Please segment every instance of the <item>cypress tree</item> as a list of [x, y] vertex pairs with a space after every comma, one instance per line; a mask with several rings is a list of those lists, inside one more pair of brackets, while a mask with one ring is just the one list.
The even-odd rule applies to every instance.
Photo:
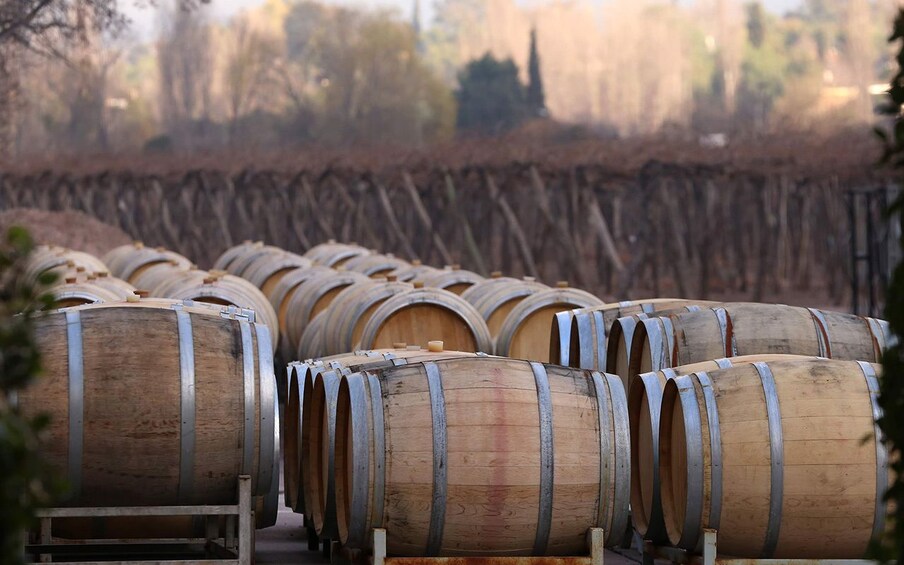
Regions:
[[537, 48], [536, 37], [536, 28], [532, 28], [530, 34], [530, 45], [528, 69], [529, 79], [526, 95], [527, 108], [530, 116], [546, 116], [545, 97], [540, 68], [539, 56]]

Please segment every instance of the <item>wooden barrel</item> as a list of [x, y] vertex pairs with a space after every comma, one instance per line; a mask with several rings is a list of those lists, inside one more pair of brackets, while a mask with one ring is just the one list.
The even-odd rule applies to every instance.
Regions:
[[326, 316], [326, 312], [321, 312], [314, 316], [306, 326], [297, 346], [296, 355], [296, 359], [308, 359], [321, 356], [325, 354], [325, 349], [323, 345], [323, 335]]
[[698, 544], [704, 528], [719, 529], [719, 552], [741, 558], [863, 559], [871, 539], [884, 532], [887, 508], [882, 499], [890, 482], [889, 455], [874, 420], [882, 414], [876, 399], [880, 366], [862, 361], [808, 360], [769, 362], [679, 376], [666, 382], [663, 393], [659, 438], [661, 492], [663, 515], [669, 541], [681, 548], [694, 549]]
[[167, 298], [182, 300], [186, 299], [223, 305], [232, 305], [240, 308], [252, 310], [255, 314], [255, 319], [268, 327], [272, 337], [271, 346], [275, 352], [279, 337], [279, 329], [277, 317], [271, 305], [258, 289], [240, 277], [229, 275], [206, 278], [199, 283], [195, 280], [190, 280], [169, 290]]
[[144, 243], [140, 241], [134, 241], [134, 243], [117, 246], [106, 253], [101, 257], [101, 261], [113, 272], [118, 272], [126, 260], [132, 256], [137, 250], [144, 248]]
[[365, 350], [301, 362], [291, 363], [289, 367], [289, 393], [286, 405], [284, 465], [285, 487], [285, 504], [298, 513], [306, 513], [304, 499], [301, 457], [302, 413], [304, 399], [311, 398], [313, 387], [313, 378], [326, 371], [344, 369], [348, 372], [356, 372], [363, 369], [374, 370], [412, 363], [462, 357], [472, 357], [483, 354], [445, 350], [443, 344], [431, 343], [432, 348], [402, 345], [391, 349]]
[[503, 358], [442, 360], [353, 375], [341, 380], [337, 398], [335, 442], [336, 505], [339, 539], [350, 548], [365, 548], [372, 527], [387, 528], [387, 553], [402, 556], [472, 555], [493, 556], [587, 554], [585, 535], [589, 527], [605, 528], [607, 546], [622, 542], [628, 519], [629, 475], [629, 445], [626, 400], [620, 381], [614, 376]]
[[352, 258], [364, 255], [369, 255], [371, 251], [358, 245], [337, 243], [333, 240], [329, 240], [328, 242], [314, 246], [303, 255], [318, 265], [335, 268], [343, 265]]
[[33, 253], [28, 258], [23, 275], [24, 279], [32, 283], [37, 282], [40, 275], [47, 272], [54, 272], [60, 281], [67, 276], [71, 276], [79, 267], [82, 272], [106, 271], [107, 267], [102, 261], [92, 255], [63, 248], [46, 246]]
[[159, 287], [165, 283], [175, 278], [180, 278], [191, 269], [179, 264], [177, 261], [167, 261], [154, 264], [145, 269], [138, 275], [133, 278], [132, 285], [141, 290], [146, 290], [151, 294]]
[[341, 292], [325, 311], [326, 316], [322, 329], [323, 333], [322, 346], [323, 354], [332, 355], [355, 350], [362, 337], [365, 324], [382, 303], [394, 296], [413, 289], [413, 285], [394, 281], [378, 281], [369, 279], [350, 286]]
[[451, 350], [475, 352], [492, 352], [492, 340], [486, 324], [476, 309], [457, 295], [448, 291], [432, 288], [414, 288], [391, 297], [380, 305], [367, 320], [362, 329], [360, 341], [353, 343], [353, 349], [370, 349], [391, 347], [395, 342], [427, 346], [428, 342], [440, 340]]
[[563, 365], [594, 370], [606, 370], [606, 351], [608, 334], [613, 323], [619, 318], [636, 314], [650, 314], [660, 311], [668, 311], [688, 305], [707, 306], [715, 302], [668, 298], [654, 298], [650, 299], [605, 304], [601, 306], [558, 313], [553, 324], [553, 334], [550, 354], [553, 361]]
[[349, 271], [361, 273], [369, 277], [374, 278], [384, 277], [396, 270], [411, 266], [408, 262], [398, 258], [390, 254], [370, 254], [368, 255], [361, 255], [351, 258], [343, 264], [344, 268]]
[[486, 279], [473, 285], [462, 293], [462, 298], [471, 303], [477, 310], [486, 322], [491, 335], [495, 341], [498, 336], [505, 319], [518, 304], [527, 297], [542, 291], [550, 290], [548, 286], [535, 282], [532, 278], [518, 279], [500, 277], [496, 278]]
[[183, 270], [169, 271], [169, 277], [161, 280], [155, 287], [148, 289], [151, 296], [163, 298], [169, 296], [169, 294], [179, 288], [201, 284], [204, 280], [214, 276], [208, 271], [195, 268], [187, 270]]
[[422, 264], [420, 260], [415, 259], [410, 262], [410, 264], [400, 267], [388, 274], [396, 277], [396, 279], [402, 282], [412, 282], [416, 280], [420, 280], [428, 275], [440, 272], [439, 270], [431, 266]]
[[780, 305], [745, 303], [727, 303], [719, 306], [656, 318], [641, 319], [634, 330], [628, 365], [628, 377], [673, 366], [689, 364], [715, 358], [764, 353], [776, 353], [815, 356], [846, 360], [879, 361], [886, 341], [887, 324], [882, 321], [848, 314]]
[[484, 278], [478, 274], [471, 271], [449, 267], [448, 266], [441, 271], [424, 276], [421, 279], [425, 287], [430, 287], [444, 289], [460, 295], [472, 286], [484, 280]]
[[685, 312], [698, 312], [703, 307], [695, 305], [687, 305], [671, 310], [663, 310], [650, 314], [639, 313], [623, 317], [618, 319], [610, 325], [607, 340], [607, 350], [606, 354], [607, 372], [620, 375], [626, 390], [630, 389], [630, 378], [637, 375], [629, 372], [630, 353], [636, 326], [644, 320]]
[[215, 262], [212, 268], [214, 270], [222, 270], [227, 271], [230, 264], [252, 250], [263, 246], [263, 242], [256, 242], [246, 239], [243, 243], [229, 248], [220, 255]]
[[628, 407], [630, 420], [631, 454], [631, 515], [635, 530], [643, 537], [660, 545], [669, 544], [662, 516], [659, 469], [659, 433], [662, 392], [666, 381], [677, 376], [701, 371], [711, 371], [760, 362], [807, 360], [816, 358], [803, 356], [766, 354], [725, 358], [687, 365], [639, 375], [633, 380], [628, 395]]
[[143, 300], [136, 303], [99, 304], [50, 313], [35, 319], [35, 337], [42, 353], [43, 376], [18, 394], [18, 406], [28, 418], [41, 413], [53, 414], [41, 449], [45, 459], [62, 471], [71, 488], [71, 496], [64, 504], [79, 506], [234, 504], [239, 474], [251, 475], [253, 495], [267, 494], [272, 481], [276, 431], [274, 381], [269, 333], [266, 326], [232, 318], [229, 310]]
[[134, 294], [137, 289], [132, 285], [118, 278], [110, 276], [109, 272], [105, 271], [101, 271], [94, 274], [96, 278], [91, 282], [109, 291], [113, 292], [124, 299], [130, 294]]
[[497, 336], [495, 354], [505, 356], [544, 362], [549, 361], [549, 348], [552, 321], [556, 312], [599, 305], [602, 301], [588, 292], [571, 288], [553, 288], [530, 295], [514, 307], [504, 321]]
[[279, 281], [290, 272], [297, 269], [309, 269], [314, 265], [310, 260], [293, 253], [285, 253], [278, 255], [267, 255], [252, 263], [246, 270], [243, 277], [261, 290], [268, 299]]
[[225, 270], [230, 274], [241, 277], [246, 278], [249, 270], [252, 266], [261, 261], [265, 261], [269, 258], [279, 257], [286, 253], [283, 249], [270, 245], [260, 245], [252, 248], [246, 251], [241, 255], [235, 258]]
[[75, 278], [69, 278], [64, 284], [53, 287], [50, 292], [54, 299], [57, 308], [66, 308], [88, 304], [115, 302], [123, 301], [126, 298], [91, 282], [76, 282]]
[[130, 256], [125, 258], [116, 268], [110, 266], [110, 272], [116, 276], [134, 285], [144, 271], [156, 264], [163, 263], [175, 263], [185, 269], [191, 268], [192, 264], [190, 260], [179, 254], [161, 247], [155, 248], [150, 248], [144, 247], [134, 251]]
[[304, 282], [314, 278], [326, 275], [334, 275], [338, 273], [328, 267], [314, 266], [309, 268], [300, 268], [288, 271], [271, 290], [267, 297], [276, 312], [280, 329], [280, 350], [287, 353], [291, 351], [293, 355], [298, 342], [292, 344], [288, 338], [287, 326], [288, 308], [291, 298]]
[[288, 351], [293, 351], [298, 348], [302, 337], [309, 323], [329, 306], [338, 295], [353, 284], [371, 281], [366, 276], [359, 273], [340, 271], [330, 271], [320, 276], [310, 278], [299, 285], [290, 298], [284, 301], [285, 307], [285, 323], [286, 327]]

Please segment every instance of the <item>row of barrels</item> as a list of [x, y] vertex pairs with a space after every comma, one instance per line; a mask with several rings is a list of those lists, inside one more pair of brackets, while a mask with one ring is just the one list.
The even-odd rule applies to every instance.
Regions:
[[498, 271], [488, 279], [454, 265], [439, 269], [375, 252], [356, 245], [330, 241], [313, 247], [301, 256], [258, 242], [247, 242], [227, 250], [216, 261], [215, 268], [249, 280], [266, 295], [277, 314], [281, 336], [280, 349], [284, 359], [305, 359], [360, 349], [388, 347], [399, 342], [424, 345], [431, 339], [443, 339], [448, 348], [547, 361], [549, 319], [555, 312], [603, 304], [597, 297], [563, 283], [551, 288], [530, 278], [520, 279], [502, 276]]
[[512, 359], [417, 350], [363, 352], [292, 365], [286, 419], [286, 505], [310, 518], [318, 534], [354, 549], [366, 549], [372, 528], [386, 528], [388, 553], [403, 556], [444, 556], [571, 555], [586, 552], [583, 535], [589, 527], [605, 528], [607, 546], [620, 545], [630, 524], [649, 540], [699, 552], [703, 529], [718, 528], [722, 553], [751, 558], [861, 558], [871, 540], [885, 529], [886, 504], [882, 498], [890, 480], [888, 454], [875, 426], [878, 364], [770, 354], [723, 359], [641, 375], [627, 396], [617, 375]]
[[[266, 304], [258, 289], [241, 278], [199, 271], [188, 259], [176, 253], [135, 243], [113, 249], [102, 258], [57, 246], [39, 246], [28, 258], [22, 276], [31, 284], [45, 285], [59, 310], [44, 313], [36, 319], [36, 336], [42, 355], [44, 376], [14, 399], [24, 414], [51, 413], [50, 426], [41, 452], [60, 471], [70, 487], [62, 505], [91, 506], [217, 504], [233, 504], [239, 474], [251, 475], [257, 528], [275, 525], [278, 510], [280, 431], [270, 328], [251, 309]], [[54, 536], [78, 539], [111, 539], [152, 536], [167, 538], [204, 536], [206, 523], [191, 517], [146, 517], [125, 519], [55, 519]], [[240, 378], [223, 380], [223, 375], [236, 375]]]

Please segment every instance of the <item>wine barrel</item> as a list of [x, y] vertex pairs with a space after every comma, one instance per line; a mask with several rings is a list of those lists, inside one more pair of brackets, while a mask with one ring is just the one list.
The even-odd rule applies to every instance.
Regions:
[[233, 260], [225, 270], [228, 273], [239, 277], [246, 278], [249, 270], [253, 265], [261, 261], [265, 261], [269, 258], [279, 257], [286, 253], [283, 249], [270, 245], [259, 245], [249, 249]]
[[41, 248], [30, 255], [27, 260], [23, 275], [24, 280], [35, 284], [42, 273], [51, 272], [57, 275], [59, 281], [73, 274], [77, 268], [81, 268], [81, 272], [93, 272], [107, 270], [107, 266], [99, 259], [87, 253], [79, 252], [63, 248], [46, 246]]
[[208, 277], [200, 282], [190, 279], [168, 291], [166, 297], [181, 300], [185, 299], [224, 305], [231, 305], [241, 308], [252, 310], [255, 314], [255, 319], [268, 327], [272, 336], [271, 346], [275, 352], [279, 336], [279, 330], [278, 321], [272, 307], [260, 291], [242, 278], [230, 275]]
[[330, 271], [320, 276], [308, 279], [296, 289], [290, 298], [285, 301], [285, 320], [288, 344], [291, 350], [297, 349], [308, 325], [333, 302], [338, 295], [354, 284], [371, 281], [366, 276], [359, 273], [340, 271]]
[[94, 284], [114, 293], [124, 299], [131, 294], [134, 294], [137, 289], [122, 279], [110, 276], [109, 272], [105, 271], [102, 271], [95, 273], [95, 280], [92, 281]]
[[649, 314], [642, 313], [621, 317], [610, 325], [607, 340], [607, 350], [606, 354], [607, 372], [620, 375], [627, 390], [630, 389], [630, 379], [637, 375], [629, 371], [630, 354], [636, 326], [644, 320], [657, 318], [679, 313], [701, 311], [702, 307], [695, 305], [688, 305], [670, 310], [662, 310]]
[[410, 265], [400, 267], [388, 274], [396, 277], [397, 280], [403, 282], [413, 282], [431, 274], [441, 272], [432, 266], [425, 265], [419, 260], [415, 259], [410, 262]]
[[504, 356], [545, 362], [549, 361], [549, 350], [551, 323], [556, 312], [588, 307], [602, 304], [601, 300], [586, 291], [570, 288], [552, 288], [532, 295], [525, 298], [511, 310], [499, 330], [496, 340], [495, 354]]
[[[335, 431], [335, 491], [339, 539], [350, 548], [365, 548], [372, 527], [386, 528], [388, 554], [403, 556], [456, 556], [572, 555], [586, 552], [585, 535], [589, 527], [605, 528], [607, 546], [621, 543], [627, 524], [629, 485], [629, 445], [626, 400], [620, 381], [614, 376], [511, 359], [479, 358], [442, 360], [355, 374], [342, 379], [338, 390]], [[313, 484], [327, 480], [317, 468], [317, 454], [330, 451], [315, 445], [309, 462]]]
[[687, 365], [639, 375], [633, 380], [628, 395], [628, 407], [630, 420], [631, 454], [631, 516], [635, 530], [644, 538], [660, 545], [669, 544], [662, 516], [659, 469], [659, 433], [662, 390], [667, 380], [677, 376], [702, 371], [711, 371], [760, 362], [807, 360], [816, 358], [802, 356], [765, 354], [725, 358]]
[[285, 253], [278, 255], [267, 255], [252, 263], [246, 270], [243, 277], [261, 290], [268, 299], [279, 281], [290, 272], [297, 269], [309, 269], [314, 265], [311, 261], [293, 253]]
[[154, 265], [161, 263], [175, 263], [184, 269], [189, 269], [192, 265], [190, 260], [179, 254], [161, 247], [155, 248], [143, 247], [135, 250], [131, 255], [126, 257], [114, 267], [109, 268], [110, 272], [116, 276], [134, 285], [144, 271]]
[[71, 496], [60, 504], [79, 506], [234, 504], [239, 474], [251, 475], [253, 495], [267, 494], [272, 481], [276, 431], [274, 381], [269, 333], [265, 325], [234, 319], [231, 309], [187, 306], [181, 303], [142, 300], [137, 303], [98, 304], [49, 313], [35, 319], [35, 339], [42, 353], [43, 376], [18, 394], [18, 405], [24, 415], [52, 414], [41, 456], [61, 471], [69, 483]]
[[246, 239], [243, 243], [229, 248], [220, 255], [215, 262], [212, 268], [214, 270], [220, 270], [227, 271], [230, 264], [252, 250], [263, 246], [263, 242], [256, 242]]
[[273, 288], [268, 298], [277, 315], [280, 329], [280, 350], [287, 354], [294, 353], [297, 347], [297, 343], [292, 344], [288, 337], [287, 325], [289, 301], [301, 285], [308, 280], [325, 275], [334, 275], [338, 273], [328, 267], [314, 266], [310, 268], [290, 270]]
[[879, 361], [883, 350], [881, 343], [886, 341], [887, 323], [855, 315], [782, 305], [746, 303], [727, 303], [719, 306], [663, 317], [640, 320], [634, 331], [628, 365], [628, 377], [672, 366], [689, 364], [715, 358], [762, 353], [777, 353], [816, 356], [845, 360]]
[[114, 302], [123, 301], [125, 297], [104, 288], [91, 282], [76, 282], [76, 278], [68, 278], [64, 284], [53, 287], [50, 292], [54, 299], [56, 308], [66, 308], [88, 304]]
[[424, 284], [425, 287], [430, 287], [444, 289], [460, 295], [469, 288], [485, 279], [478, 274], [471, 271], [446, 266], [443, 270], [424, 276], [420, 279]]
[[296, 353], [296, 359], [308, 359], [318, 357], [324, 355], [325, 349], [323, 345], [324, 335], [324, 326], [326, 318], [326, 312], [320, 312], [307, 324], [299, 341]]
[[134, 243], [117, 246], [106, 253], [101, 257], [101, 261], [113, 272], [117, 272], [130, 257], [138, 250], [144, 248], [144, 243], [140, 241], [134, 241]]
[[418, 344], [426, 346], [429, 341], [442, 340], [450, 350], [477, 352], [492, 352], [492, 340], [486, 324], [476, 309], [457, 295], [441, 289], [417, 287], [393, 296], [381, 304], [367, 320], [362, 329], [360, 341], [353, 344], [355, 349], [369, 349], [389, 347], [396, 343]]
[[668, 311], [688, 305], [707, 306], [715, 302], [669, 298], [654, 298], [606, 304], [602, 306], [557, 313], [553, 324], [550, 356], [553, 361], [563, 365], [593, 370], [606, 370], [606, 351], [608, 334], [613, 323], [619, 318], [636, 314], [650, 314], [660, 311]]
[[301, 416], [305, 398], [310, 399], [313, 388], [313, 379], [318, 375], [329, 370], [344, 370], [349, 373], [365, 369], [374, 370], [412, 363], [462, 357], [486, 356], [482, 354], [445, 350], [443, 342], [431, 342], [429, 349], [403, 344], [392, 349], [366, 350], [326, 357], [305, 362], [297, 362], [289, 364], [289, 393], [286, 405], [286, 413], [284, 465], [286, 505], [298, 513], [305, 513], [301, 457], [302, 420]]
[[[151, 296], [163, 298], [169, 296], [170, 293], [180, 288], [202, 284], [204, 280], [214, 276], [208, 271], [195, 268], [187, 270], [183, 270], [169, 271], [169, 277], [162, 280], [152, 288], [148, 289]], [[218, 271], [218, 273], [223, 273], [223, 271]], [[156, 265], [153, 269], [157, 269]]]
[[304, 257], [308, 258], [318, 265], [335, 268], [343, 265], [352, 258], [371, 254], [370, 250], [357, 245], [336, 243], [335, 240], [329, 240], [328, 242], [314, 246], [305, 253]]
[[337, 295], [325, 312], [325, 319], [322, 327], [323, 335], [322, 344], [323, 354], [332, 355], [355, 350], [362, 337], [364, 326], [380, 305], [393, 296], [414, 289], [413, 285], [389, 280], [382, 282], [368, 279], [350, 286]]
[[163, 284], [175, 278], [178, 278], [191, 269], [179, 264], [177, 261], [167, 261], [154, 264], [145, 269], [138, 275], [132, 278], [132, 285], [141, 290], [146, 290], [151, 293]]
[[343, 264], [344, 267], [347, 271], [358, 272], [372, 278], [384, 277], [396, 270], [408, 267], [409, 263], [390, 254], [370, 254], [368, 255], [361, 255], [350, 259]]
[[475, 284], [462, 293], [462, 298], [471, 303], [477, 310], [486, 322], [491, 335], [495, 341], [498, 336], [505, 319], [518, 304], [527, 297], [542, 291], [549, 290], [548, 286], [536, 282], [528, 277], [523, 280], [504, 277], [487, 279]]
[[760, 363], [710, 372], [697, 372], [667, 380], [663, 393], [659, 437], [661, 494], [663, 515], [669, 541], [680, 548], [696, 549], [704, 528], [719, 529], [719, 552], [742, 558], [855, 559], [864, 557], [869, 541], [885, 531], [886, 504], [882, 499], [890, 483], [889, 454], [875, 422], [882, 412], [877, 402], [879, 365], [860, 361], [810, 360]]

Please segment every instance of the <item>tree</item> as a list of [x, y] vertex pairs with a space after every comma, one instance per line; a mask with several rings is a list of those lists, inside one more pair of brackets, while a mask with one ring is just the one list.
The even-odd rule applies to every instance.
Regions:
[[[872, 548], [873, 557], [884, 561], [901, 563], [904, 558], [904, 458], [901, 453], [904, 449], [904, 341], [899, 340], [887, 349], [882, 358], [883, 370], [879, 382], [879, 394], [877, 400], [883, 414], [877, 421], [887, 444], [893, 481], [885, 496], [891, 510], [891, 528], [883, 532], [883, 536]], [[893, 121], [893, 126], [890, 130], [876, 129], [884, 147], [883, 164], [899, 172], [904, 168], [904, 121], [901, 110], [904, 105], [904, 46], [896, 55], [897, 71], [890, 83], [886, 102], [879, 110]], [[887, 291], [885, 316], [895, 337], [904, 336], [904, 263], [899, 263], [895, 269]], [[889, 42], [896, 43], [904, 39], [904, 8], [897, 15]], [[891, 208], [898, 216], [898, 220], [904, 229], [904, 201], [900, 195]], [[899, 244], [904, 246], [904, 234]]]
[[518, 68], [511, 59], [500, 61], [488, 53], [481, 58], [468, 63], [458, 77], [459, 87], [456, 96], [459, 106], [458, 110], [457, 125], [459, 129], [476, 131], [485, 134], [498, 134], [514, 128], [521, 123], [527, 113], [526, 99], [524, 89], [518, 78]]
[[546, 108], [544, 90], [540, 68], [540, 64], [536, 38], [536, 28], [532, 28], [530, 34], [530, 44], [528, 70], [529, 78], [526, 95], [526, 102], [529, 113], [533, 116], [543, 116], [547, 115]]
[[766, 15], [762, 5], [759, 1], [749, 3], [746, 7], [747, 15], [747, 22], [748, 40], [753, 47], [759, 49], [763, 44], [765, 40], [766, 28]]
[[[0, 250], [0, 349], [3, 353], [0, 357], [0, 509], [0, 563], [17, 564], [21, 562], [23, 532], [32, 524], [35, 507], [49, 504], [60, 486], [38, 454], [39, 434], [49, 421], [45, 415], [30, 420], [21, 415], [14, 402], [15, 392], [25, 387], [40, 372], [40, 355], [34, 339], [33, 316], [36, 311], [52, 306], [52, 298], [46, 295], [39, 297], [33, 287], [22, 283], [26, 259], [33, 246], [28, 234], [20, 228], [12, 228]], [[51, 278], [43, 278], [43, 283], [51, 283]]]

